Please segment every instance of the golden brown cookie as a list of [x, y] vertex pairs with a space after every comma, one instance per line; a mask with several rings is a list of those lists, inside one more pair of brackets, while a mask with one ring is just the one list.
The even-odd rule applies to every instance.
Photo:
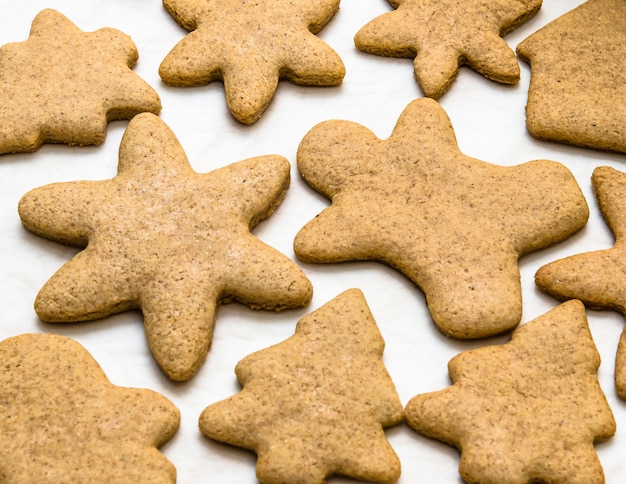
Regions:
[[164, 0], [163, 4], [176, 21], [190, 33], [174, 47], [162, 62], [158, 72], [165, 83], [176, 86], [194, 86], [207, 84], [216, 80], [223, 80], [228, 108], [233, 116], [242, 123], [251, 124], [259, 119], [273, 98], [281, 78], [298, 85], [321, 86], [335, 86], [341, 84], [346, 68], [337, 53], [315, 35], [329, 22], [339, 8], [339, 0], [259, 0], [254, 2], [245, 0]]
[[382, 361], [384, 342], [362, 293], [359, 289], [350, 289], [300, 320], [293, 336], [278, 344], [247, 356], [236, 367], [237, 378], [243, 389], [234, 396], [211, 405], [202, 412], [199, 422], [201, 432], [210, 438], [252, 450], [258, 454], [256, 475], [263, 484], [283, 483], [322, 484], [329, 475], [341, 475], [369, 481], [392, 483], [400, 476], [400, 462], [385, 436], [384, 428], [399, 423], [403, 417], [403, 409], [393, 383]]
[[330, 199], [332, 204], [296, 234], [294, 245], [296, 256], [304, 262], [327, 263], [355, 260], [377, 260], [388, 264], [406, 275], [424, 291], [433, 320], [445, 334], [459, 338], [477, 338], [512, 329], [520, 322], [522, 306], [518, 258], [523, 254], [548, 246], [570, 235], [585, 225], [588, 217], [587, 204], [572, 174], [561, 164], [547, 160], [534, 161], [515, 166], [499, 166], [465, 156], [459, 150], [450, 121], [442, 107], [432, 99], [420, 98], [407, 105], [389, 139], [381, 140], [365, 127], [348, 121], [329, 121], [315, 126], [303, 139], [298, 150], [298, 167], [305, 180], [315, 189]]
[[[595, 169], [592, 176], [592, 183], [601, 212], [604, 218], [615, 237], [615, 243], [612, 248], [574, 255], [548, 264], [540, 268], [535, 275], [536, 284], [544, 291], [561, 300], [580, 299], [591, 308], [615, 310], [626, 316], [626, 174], [607, 166], [602, 166]], [[615, 375], [617, 390], [621, 398], [626, 399], [626, 332], [620, 339], [616, 361]]]
[[0, 479], [3, 483], [120, 482], [171, 483], [176, 482], [176, 468], [156, 449], [171, 439], [178, 428], [180, 420], [179, 410], [164, 396], [146, 389], [125, 388], [111, 384], [98, 364], [81, 344], [62, 336], [38, 334], [26, 334], [6, 339], [0, 343], [0, 357], [3, 367], [0, 377]]
[[293, 261], [253, 236], [250, 231], [259, 221], [269, 216], [282, 199], [289, 185], [289, 162], [281, 156], [269, 155], [249, 159], [203, 174], [194, 173], [176, 137], [156, 115], [144, 113], [132, 119], [121, 142], [117, 176], [110, 180], [57, 183], [35, 189], [26, 194], [19, 203], [19, 213], [26, 230], [56, 241], [85, 248], [55, 273], [37, 295], [34, 308], [41, 319], [50, 322], [70, 322], [90, 320], [137, 307], [143, 312], [146, 334], [152, 353], [167, 375], [176, 380], [190, 379], [204, 360], [211, 342], [217, 304], [235, 299], [252, 307], [278, 310], [306, 305], [312, 296], [311, 283]]
[[459, 472], [467, 482], [488, 484], [541, 482], [579, 484], [604, 483], [603, 470], [594, 449], [594, 443], [613, 437], [616, 429], [615, 420], [597, 379], [600, 358], [590, 334], [583, 304], [575, 300], [563, 304], [515, 330], [509, 343], [485, 347], [461, 353], [449, 362], [449, 372], [453, 385], [445, 389], [416, 396], [406, 406], [407, 423], [418, 432], [457, 447], [461, 453]]
[[103, 28], [94, 32], [83, 32], [58, 11], [47, 9], [40, 12], [34, 19], [28, 41], [6, 44], [0, 49], [0, 153], [36, 151], [42, 143], [64, 143], [72, 145], [101, 144], [105, 138], [107, 122], [119, 119], [129, 119], [141, 112], [158, 113], [161, 109], [159, 95], [131, 69], [138, 59], [138, 51], [129, 36], [110, 28]]
[[626, 152], [626, 79], [624, 71], [624, 60], [626, 56], [626, 3], [622, 0], [589, 0], [534, 33], [517, 46], [517, 54], [531, 66], [531, 75], [526, 112], [526, 122], [529, 133], [537, 139], [613, 151]]
[[355, 36], [355, 45], [362, 51], [383, 56], [414, 58], [414, 74], [425, 96], [437, 99], [447, 91], [456, 77], [460, 66], [467, 65], [491, 80], [509, 84], [518, 83], [520, 76], [520, 68], [514, 52], [501, 37], [513, 30], [536, 14], [541, 6], [543, 0], [388, 0], [395, 10], [377, 17], [364, 26]]

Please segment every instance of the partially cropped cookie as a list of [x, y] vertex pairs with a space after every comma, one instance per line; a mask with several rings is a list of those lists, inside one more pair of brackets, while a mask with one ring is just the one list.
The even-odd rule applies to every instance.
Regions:
[[119, 387], [111, 384], [99, 365], [79, 343], [63, 336], [39, 334], [26, 334], [0, 341], [0, 359], [3, 367], [0, 378], [0, 479], [3, 483], [120, 482], [147, 483], [176, 483], [176, 469], [157, 449], [173, 436], [179, 426], [180, 416], [178, 409], [165, 397], [151, 390]]
[[145, 113], [132, 118], [121, 142], [117, 176], [110, 180], [57, 183], [34, 189], [21, 198], [18, 209], [24, 227], [35, 234], [84, 249], [57, 271], [37, 294], [35, 309], [40, 319], [50, 322], [71, 322], [91, 320], [129, 309], [141, 308], [147, 337], [152, 353], [167, 375], [176, 380], [185, 380], [193, 376], [205, 358], [212, 338], [216, 309], [220, 303], [236, 300], [253, 307], [278, 310], [306, 305], [312, 296], [312, 284], [292, 260], [250, 234], [251, 228], [271, 214], [282, 199], [289, 185], [290, 163], [282, 156], [268, 155], [249, 159], [203, 174], [193, 171], [176, 137], [159, 117]]
[[379, 260], [402, 272], [423, 290], [434, 321], [445, 334], [458, 338], [477, 338], [512, 329], [521, 320], [522, 304], [518, 259], [521, 255], [547, 246], [567, 237], [586, 224], [589, 209], [579, 187], [569, 170], [557, 162], [542, 160], [529, 162], [516, 166], [498, 166], [466, 156], [460, 152], [447, 114], [437, 102], [428, 98], [420, 98], [407, 105], [388, 140], [381, 140], [365, 127], [349, 121], [327, 121], [316, 126], [303, 138], [297, 153], [298, 167], [303, 178], [315, 189], [330, 199], [332, 204], [300, 230], [294, 241], [295, 255], [304, 262], [323, 263], [357, 260]]
[[355, 36], [355, 43], [358, 49], [369, 53], [390, 57], [414, 58], [414, 74], [425, 96], [437, 99], [448, 90], [456, 77], [460, 66], [467, 65], [489, 79], [506, 84], [516, 84], [520, 78], [520, 68], [514, 52], [502, 37], [535, 15], [541, 7], [542, 0], [388, 0], [395, 10], [377, 17], [364, 26]]
[[626, 152], [626, 80], [624, 70], [624, 60], [626, 56], [626, 3], [622, 0], [589, 0], [555, 20], [531, 35], [517, 46], [517, 52], [521, 58], [530, 64], [531, 74], [526, 111], [526, 123], [529, 133], [537, 139], [611, 151]]
[[465, 482], [487, 484], [544, 482], [548, 483], [588, 484], [604, 482], [604, 473], [593, 444], [608, 439], [616, 432], [615, 420], [597, 378], [600, 358], [589, 331], [583, 304], [579, 301], [569, 301], [515, 330], [509, 343], [472, 350], [460, 354], [449, 362], [449, 372], [453, 385], [445, 389], [416, 396], [406, 406], [407, 423], [418, 432], [457, 447], [461, 453], [459, 471]]
[[258, 479], [265, 484], [291, 483], [322, 484], [330, 475], [340, 475], [372, 482], [394, 483], [400, 475], [400, 462], [385, 436], [384, 428], [399, 423], [403, 417], [403, 409], [393, 383], [382, 362], [384, 343], [362, 292], [351, 288], [300, 320], [293, 336], [282, 342], [248, 356], [238, 363], [235, 374], [243, 390], [229, 398], [211, 405], [202, 412], [199, 421], [200, 431], [210, 438], [252, 450], [258, 454], [256, 470]]
[[223, 81], [227, 105], [232, 115], [243, 124], [252, 124], [262, 116], [273, 98], [281, 78], [298, 85], [315, 86], [335, 86], [341, 84], [345, 73], [344, 64], [336, 52], [316, 35], [332, 18], [339, 7], [339, 0], [259, 0], [254, 2], [241, 0], [163, 0], [163, 4], [176, 21], [190, 33], [169, 52], [158, 70], [164, 83], [176, 86], [199, 86], [218, 80]]
[[137, 47], [126, 34], [111, 28], [103, 28], [94, 32], [83, 32], [62, 14], [52, 9], [40, 11], [33, 21], [28, 41], [5, 44], [0, 50], [0, 153], [36, 151], [43, 143], [63, 143], [71, 145], [90, 145], [102, 143], [106, 136], [107, 122], [119, 119], [129, 119], [141, 112], [158, 113], [161, 109], [160, 99], [156, 92], [131, 69], [138, 60]]
[[[607, 166], [602, 166], [595, 169], [592, 176], [592, 183], [601, 212], [615, 238], [614, 246], [607, 249], [577, 254], [548, 264], [540, 268], [535, 275], [536, 284], [544, 291], [561, 300], [579, 299], [592, 308], [614, 310], [626, 316], [626, 174]], [[615, 367], [615, 376], [617, 391], [621, 398], [626, 399], [626, 329], [619, 342]]]

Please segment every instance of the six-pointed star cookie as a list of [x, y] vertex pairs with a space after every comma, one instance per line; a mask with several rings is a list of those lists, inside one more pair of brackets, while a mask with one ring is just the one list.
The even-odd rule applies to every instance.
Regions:
[[0, 360], [3, 366], [0, 379], [0, 480], [6, 483], [121, 482], [172, 483], [176, 481], [176, 469], [157, 449], [171, 438], [178, 428], [180, 420], [179, 410], [165, 397], [151, 390], [119, 387], [111, 384], [101, 368], [83, 346], [68, 338], [56, 335], [28, 334], [7, 339], [0, 343]]
[[449, 361], [449, 372], [453, 385], [443, 390], [416, 396], [406, 406], [407, 423], [420, 433], [457, 447], [461, 453], [459, 472], [468, 483], [528, 483], [532, 482], [603, 483], [603, 471], [592, 444], [612, 437], [615, 432], [615, 420], [597, 379], [600, 358], [590, 334], [583, 304], [576, 300], [565, 303], [515, 330], [509, 343], [467, 351]]
[[[592, 182], [601, 212], [615, 237], [615, 243], [612, 248], [574, 255], [548, 264], [540, 268], [535, 275], [536, 284], [544, 291], [559, 299], [579, 299], [592, 308], [615, 310], [626, 316], [626, 174], [607, 166], [595, 168], [592, 177]], [[615, 369], [615, 376], [617, 391], [621, 398], [626, 399], [626, 328], [619, 341]]]
[[332, 204], [297, 233], [294, 244], [295, 254], [301, 261], [319, 263], [358, 260], [380, 260], [401, 271], [424, 291], [433, 319], [444, 333], [459, 338], [483, 337], [513, 328], [521, 318], [522, 304], [518, 258], [523, 254], [557, 242], [583, 227], [589, 217], [587, 204], [572, 174], [561, 164], [543, 159], [509, 167], [498, 166], [465, 156], [459, 150], [450, 121], [442, 107], [432, 99], [420, 98], [407, 105], [389, 139], [381, 140], [365, 127], [348, 121], [328, 121], [315, 126], [303, 139], [298, 149], [298, 167], [305, 180], [314, 188], [332, 200]]
[[158, 113], [161, 109], [160, 99], [156, 92], [131, 70], [139, 56], [133, 41], [126, 35], [109, 27], [85, 34], [58, 11], [47, 9], [35, 16], [28, 41], [6, 44], [0, 50], [0, 153], [35, 151], [45, 142], [79, 145], [99, 144], [105, 139], [107, 122], [117, 119], [128, 119], [141, 112]]
[[334, 86], [341, 84], [346, 71], [339, 55], [315, 35], [329, 22], [339, 7], [339, 0], [219, 0], [164, 0], [164, 5], [178, 23], [191, 32], [171, 50], [160, 66], [159, 73], [164, 82], [177, 86], [203, 85], [218, 79], [223, 80], [227, 104], [233, 116], [242, 123], [251, 124], [259, 119], [271, 101], [282, 77], [297, 85]]
[[382, 362], [384, 342], [362, 293], [357, 289], [350, 289], [299, 321], [294, 336], [280, 343], [245, 357], [236, 367], [237, 378], [243, 389], [236, 395], [207, 407], [201, 415], [199, 423], [201, 432], [211, 438], [255, 451], [258, 455], [257, 476], [265, 484], [290, 482], [322, 484], [327, 476], [338, 474], [364, 480], [388, 483], [396, 482], [400, 473], [400, 463], [384, 434], [384, 428], [400, 422], [403, 417], [403, 409], [395, 388]]
[[414, 58], [414, 71], [416, 79], [425, 95], [437, 99], [446, 92], [457, 75], [460, 64], [467, 64], [481, 74], [498, 82], [512, 84], [519, 81], [520, 69], [514, 52], [501, 37], [536, 14], [541, 6], [543, 0], [388, 0], [396, 10], [382, 15], [364, 26], [355, 36], [355, 44], [362, 51], [384, 56]]
[[260, 220], [270, 215], [281, 200], [289, 184], [289, 163], [283, 157], [272, 155], [248, 159], [204, 174], [194, 173], [175, 135], [156, 115], [145, 113], [132, 118], [121, 142], [117, 176], [110, 180], [58, 183], [34, 189], [21, 199], [18, 209], [25, 228], [37, 235], [85, 248], [62, 267], [41, 289], [35, 301], [35, 309], [42, 321], [69, 322], [94, 319], [131, 308], [140, 308], [143, 313], [146, 333], [151, 350], [164, 371], [173, 379], [186, 380], [194, 374], [205, 358], [212, 336], [217, 304], [235, 299], [255, 308], [280, 309], [305, 305], [311, 299], [311, 283], [293, 261], [254, 237], [250, 231]]
[[535, 32], [518, 45], [516, 50], [521, 59], [531, 64], [531, 74], [526, 111], [526, 123], [529, 133], [538, 139], [626, 153], [626, 77], [624, 73], [624, 60], [626, 56], [626, 3], [622, 0], [589, 0]]

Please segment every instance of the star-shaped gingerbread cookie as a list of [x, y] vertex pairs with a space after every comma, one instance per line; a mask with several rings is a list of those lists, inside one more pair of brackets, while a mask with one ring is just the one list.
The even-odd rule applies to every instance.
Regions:
[[293, 261], [253, 236], [250, 231], [259, 221], [270, 215], [282, 199], [289, 185], [289, 162], [281, 156], [271, 155], [248, 159], [204, 174], [194, 173], [179, 142], [163, 121], [153, 114], [143, 113], [132, 119], [121, 141], [117, 176], [110, 180], [57, 183], [34, 189], [21, 199], [18, 210], [25, 228], [33, 233], [64, 243], [84, 248], [54, 274], [37, 295], [34, 308], [41, 319], [50, 322], [70, 322], [96, 319], [128, 309], [142, 309], [148, 343], [157, 361], [168, 375], [175, 380], [188, 380], [203, 362], [211, 341], [217, 304], [235, 299], [254, 308], [281, 309], [306, 305], [312, 296], [311, 283]]
[[[626, 174], [607, 166], [602, 166], [595, 169], [592, 176], [592, 183], [601, 212], [615, 238], [614, 246], [608, 249], [600, 250], [574, 255], [548, 264], [540, 268], [535, 275], [536, 284], [544, 291], [561, 300], [578, 298], [591, 308], [615, 310], [626, 316]], [[620, 340], [616, 357], [615, 377], [618, 394], [626, 400], [626, 329]]]
[[485, 347], [459, 354], [448, 363], [452, 386], [439, 391], [418, 395], [409, 401], [405, 409], [408, 424], [420, 433], [457, 447], [461, 453], [459, 472], [468, 483], [526, 483], [535, 482], [604, 483], [602, 467], [595, 452], [594, 443], [613, 437], [616, 429], [614, 417], [597, 379], [600, 357], [591, 337], [583, 304], [575, 300], [565, 303], [515, 330], [509, 343]]
[[176, 483], [176, 469], [157, 449], [171, 438], [179, 427], [180, 412], [168, 399], [152, 390], [120, 387], [111, 384], [99, 365], [79, 343], [63, 336], [40, 334], [27, 334], [10, 338], [0, 343], [0, 360], [3, 366], [0, 380], [0, 481], [7, 483], [121, 482]]
[[460, 65], [466, 64], [489, 79], [503, 83], [514, 84], [520, 80], [520, 68], [514, 52], [501, 37], [537, 14], [543, 0], [388, 0], [395, 10], [382, 15], [369, 22], [355, 35], [355, 45], [362, 51], [383, 56], [414, 58], [414, 74], [424, 94], [429, 97], [437, 99], [447, 91], [457, 75]]
[[280, 79], [285, 79], [297, 85], [322, 86], [340, 85], [345, 74], [344, 64], [336, 52], [316, 35], [331, 19], [339, 7], [339, 0], [298, 0], [286, 2], [279, 0], [237, 0], [233, 1], [215, 0], [164, 0], [164, 5], [177, 22], [191, 32], [174, 47], [161, 64], [159, 74], [165, 83], [176, 86], [194, 86], [207, 84], [216, 80], [223, 80], [228, 109], [236, 119], [245, 124], [252, 124], [260, 118], [273, 98]]
[[518, 259], [521, 255], [559, 241], [584, 226], [588, 217], [588, 207], [581, 191], [570, 171], [559, 163], [545, 160], [534, 161], [515, 166], [498, 166], [466, 156], [460, 152], [447, 114], [437, 102], [428, 98], [418, 98], [406, 107], [388, 140], [381, 140], [365, 127], [349, 121], [328, 121], [315, 126], [303, 139], [298, 149], [297, 162], [301, 175], [316, 190], [331, 199], [332, 204], [296, 234], [294, 245], [296, 256], [304, 262], [327, 263], [354, 260], [379, 260], [395, 268], [415, 282], [424, 292], [434, 321], [445, 334], [459, 338], [483, 337], [511, 329], [520, 322], [522, 307]]
[[400, 475], [400, 462], [385, 436], [384, 428], [399, 423], [403, 417], [403, 409], [393, 383], [382, 362], [384, 343], [361, 290], [351, 288], [300, 320], [293, 336], [278, 344], [247, 356], [236, 366], [236, 376], [243, 390], [228, 399], [212, 404], [202, 412], [199, 422], [201, 432], [210, 438], [255, 451], [258, 457], [256, 470], [259, 480], [266, 484], [291, 482], [322, 484], [329, 475], [341, 475], [374, 482], [394, 483]]
[[131, 69], [138, 59], [138, 51], [129, 36], [110, 28], [103, 28], [94, 32], [83, 32], [62, 14], [52, 9], [45, 9], [34, 18], [28, 41], [6, 44], [0, 49], [0, 153], [36, 151], [42, 143], [64, 143], [72, 145], [100, 144], [104, 140], [108, 121], [120, 119], [129, 119], [141, 112], [158, 113], [161, 109], [160, 99], [156, 92]]

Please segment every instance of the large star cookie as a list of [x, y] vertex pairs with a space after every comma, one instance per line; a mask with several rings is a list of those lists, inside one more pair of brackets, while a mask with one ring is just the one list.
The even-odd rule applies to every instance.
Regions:
[[355, 35], [355, 44], [361, 51], [384, 56], [414, 58], [414, 73], [424, 95], [437, 99], [447, 91], [457, 75], [460, 65], [466, 64], [487, 78], [503, 83], [512, 84], [518, 82], [520, 77], [519, 65], [514, 52], [501, 37], [535, 15], [541, 6], [543, 0], [388, 0], [395, 10], [382, 15], [369, 22]]
[[0, 50], [0, 153], [36, 151], [44, 142], [78, 145], [99, 144], [105, 139], [107, 122], [118, 119], [128, 119], [141, 112], [158, 113], [161, 109], [160, 99], [156, 92], [130, 69], [138, 59], [137, 48], [128, 36], [114, 29], [106, 28], [87, 33], [81, 31], [63, 15], [53, 9], [45, 9], [35, 16], [28, 41], [6, 44]]
[[266, 484], [292, 482], [313, 484], [325, 482], [325, 477], [337, 474], [364, 480], [388, 483], [396, 482], [400, 473], [400, 462], [385, 437], [384, 428], [399, 423], [403, 417], [403, 408], [382, 360], [384, 344], [374, 319], [360, 290], [350, 289], [299, 321], [294, 335], [281, 343], [247, 356], [236, 366], [236, 375], [243, 389], [234, 396], [211, 405], [202, 412], [199, 422], [201, 432], [211, 438], [255, 451], [258, 456], [256, 472], [260, 481]]
[[406, 407], [407, 424], [422, 434], [457, 447], [461, 453], [459, 472], [467, 482], [494, 483], [528, 483], [532, 482], [603, 483], [603, 471], [594, 449], [594, 443], [612, 437], [616, 429], [615, 420], [597, 379], [600, 358], [589, 331], [583, 304], [579, 301], [570, 301], [518, 328], [508, 344], [480, 348], [462, 353], [448, 362], [452, 386], [436, 392], [419, 395], [410, 400]]
[[622, 0], [589, 0], [534, 33], [517, 46], [518, 55], [530, 64], [531, 75], [526, 112], [526, 122], [529, 133], [538, 139], [576, 145], [589, 148], [626, 152], [626, 77], [624, 66], [626, 55], [626, 3]]
[[242, 123], [251, 124], [259, 119], [273, 98], [280, 79], [286, 79], [297, 85], [330, 86], [340, 85], [346, 72], [339, 55], [315, 35], [329, 22], [339, 7], [339, 0], [300, 0], [285, 2], [281, 0], [164, 0], [165, 7], [179, 24], [191, 32], [175, 46], [162, 62], [159, 72], [164, 82], [177, 86], [203, 85], [216, 80], [223, 80], [227, 105], [233, 116]]
[[465, 156], [459, 150], [449, 118], [436, 100], [420, 98], [407, 105], [388, 140], [381, 140], [365, 127], [348, 121], [329, 121], [315, 126], [303, 139], [298, 150], [298, 167], [305, 180], [314, 188], [332, 200], [332, 204], [302, 229], [295, 238], [294, 247], [297, 257], [304, 262], [324, 263], [354, 260], [380, 260], [404, 273], [424, 291], [434, 321], [445, 334], [459, 338], [475, 338], [494, 334], [513, 328], [521, 318], [522, 306], [518, 258], [523, 254], [557, 242], [583, 227], [589, 217], [587, 204], [572, 174], [561, 164], [547, 160], [534, 161], [511, 167], [498, 166]]
[[24, 226], [33, 233], [84, 249], [61, 268], [42, 288], [35, 301], [35, 309], [42, 321], [69, 322], [94, 319], [132, 308], [140, 308], [143, 313], [146, 333], [151, 350], [164, 371], [173, 379], [186, 380], [194, 374], [205, 358], [212, 336], [217, 304], [235, 299], [254, 308], [280, 309], [305, 305], [311, 299], [312, 287], [305, 275], [291, 260], [252, 235], [249, 230], [274, 211], [289, 186], [289, 162], [282, 157], [271, 155], [249, 159], [201, 175], [193, 171], [176, 137], [157, 116], [145, 112], [132, 119], [121, 142], [117, 176], [110, 180], [58, 183], [34, 189], [23, 197], [18, 208]]
[[[574, 255], [548, 264], [540, 268], [535, 275], [536, 284], [544, 291], [562, 300], [576, 298], [593, 308], [615, 310], [626, 316], [626, 174], [607, 166], [595, 168], [592, 177], [592, 182], [601, 212], [615, 237], [615, 243], [613, 248]], [[620, 339], [617, 354], [615, 372], [617, 391], [621, 398], [626, 399], [626, 329]]]
[[179, 410], [167, 399], [151, 390], [119, 387], [110, 383], [98, 364], [80, 344], [68, 338], [56, 335], [30, 334], [10, 338], [0, 343], [0, 358], [3, 368], [0, 377], [0, 481], [9, 483], [118, 482], [172, 483], [176, 481], [176, 469], [157, 449], [171, 438], [178, 428], [180, 420]]

